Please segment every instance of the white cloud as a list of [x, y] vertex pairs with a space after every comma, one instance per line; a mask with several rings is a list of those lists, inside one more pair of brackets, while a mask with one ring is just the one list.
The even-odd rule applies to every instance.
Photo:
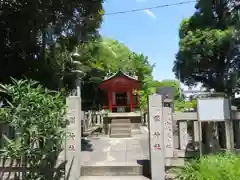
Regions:
[[148, 9], [145, 9], [144, 12], [149, 16], [154, 19], [156, 19], [157, 18], [155, 14]]

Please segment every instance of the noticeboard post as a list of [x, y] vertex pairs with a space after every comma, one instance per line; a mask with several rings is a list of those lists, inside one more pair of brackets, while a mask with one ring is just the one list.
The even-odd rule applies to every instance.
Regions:
[[[202, 132], [201, 128], [202, 122], [225, 122], [226, 143], [227, 149], [232, 150], [234, 149], [234, 145], [233, 128], [231, 116], [231, 105], [230, 100], [229, 98], [221, 97], [214, 97], [210, 98], [201, 98], [197, 99], [197, 110], [199, 126], [199, 133], [200, 141], [202, 140]], [[200, 155], [202, 155], [202, 144], [200, 143]]]
[[163, 113], [162, 96], [158, 94], [153, 94], [155, 95], [150, 95], [148, 99], [149, 121], [149, 138], [150, 152], [151, 172], [152, 180], [165, 180], [165, 164], [164, 143], [164, 130]]

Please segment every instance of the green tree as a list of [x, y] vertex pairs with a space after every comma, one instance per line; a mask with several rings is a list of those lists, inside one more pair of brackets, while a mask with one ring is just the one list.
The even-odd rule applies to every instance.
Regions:
[[103, 95], [99, 95], [98, 85], [104, 78], [108, 73], [115, 73], [120, 69], [126, 72], [137, 75], [142, 83], [141, 92], [142, 96], [141, 97], [143, 103], [140, 104], [146, 104], [146, 92], [148, 95], [151, 91], [150, 87], [152, 79], [152, 70], [154, 66], [149, 63], [148, 58], [142, 54], [138, 54], [133, 52], [126, 46], [122, 43], [108, 38], [102, 37], [86, 44], [80, 45], [78, 49], [81, 55], [78, 60], [85, 66], [84, 70], [86, 73], [85, 77], [82, 79], [83, 87], [83, 97], [84, 107], [88, 108], [94, 106], [96, 107], [101, 104]]
[[[97, 29], [99, 28], [102, 20], [102, 0], [72, 0], [74, 1], [67, 0], [51, 1], [29, 0], [22, 2], [18, 0], [14, 1], [6, 0], [1, 2], [0, 25], [2, 32], [0, 44], [1, 50], [0, 54], [1, 58], [0, 65], [0, 82], [7, 82], [11, 79], [9, 77], [21, 78], [25, 76], [38, 80], [43, 84], [54, 88], [59, 87], [55, 84], [61, 84], [62, 76], [58, 76], [54, 75], [62, 71], [62, 66], [55, 66], [62, 60], [61, 64], [69, 63], [69, 58], [63, 60], [66, 56], [68, 52], [72, 52], [76, 44], [89, 41], [89, 40], [99, 36]], [[57, 44], [61, 46], [64, 50], [60, 56], [58, 56], [59, 51], [56, 47]]]
[[[219, 92], [223, 92], [227, 88], [230, 92], [235, 86], [236, 74], [231, 72], [232, 67], [237, 64], [238, 60], [231, 57], [231, 53], [236, 44], [232, 43], [236, 40], [236, 36], [234, 36], [234, 32], [236, 23], [236, 18], [233, 17], [233, 10], [236, 6], [235, 1], [223, 0], [215, 0], [211, 1], [205, 0], [199, 0], [196, 5], [196, 12], [189, 18], [183, 20], [180, 26], [179, 35], [180, 39], [179, 46], [179, 50], [176, 56], [176, 61], [175, 59], [173, 70], [178, 78], [184, 83], [188, 85], [194, 85], [199, 82], [208, 88], [213, 88]], [[237, 52], [233, 53], [237, 55]]]

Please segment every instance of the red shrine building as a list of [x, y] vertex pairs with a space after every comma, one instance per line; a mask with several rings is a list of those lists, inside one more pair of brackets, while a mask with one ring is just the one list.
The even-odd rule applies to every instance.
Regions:
[[100, 89], [104, 91], [106, 96], [105, 97], [104, 109], [108, 109], [111, 112], [133, 112], [135, 108], [136, 109], [139, 109], [139, 99], [137, 91], [140, 87], [140, 83], [137, 77], [134, 77], [129, 75], [125, 73], [120, 70], [120, 71], [109, 77], [106, 77], [104, 81], [102, 81], [100, 85]]

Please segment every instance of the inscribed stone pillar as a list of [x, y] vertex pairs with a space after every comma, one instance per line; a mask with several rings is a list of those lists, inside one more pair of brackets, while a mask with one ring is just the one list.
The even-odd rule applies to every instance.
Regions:
[[172, 114], [172, 107], [164, 107], [163, 109], [163, 113], [164, 129], [164, 136], [165, 152], [165, 157], [173, 157], [173, 149], [174, 151], [173, 142], [173, 131]]
[[165, 167], [164, 140], [164, 132], [163, 111], [162, 100], [162, 96], [157, 94], [155, 94], [149, 96], [148, 106], [149, 110], [149, 125], [150, 151], [151, 171], [152, 180], [165, 180]]
[[76, 96], [72, 96], [67, 98], [68, 117], [69, 123], [69, 124], [66, 129], [67, 137], [66, 135], [65, 150], [65, 157], [67, 162], [65, 168], [65, 179], [74, 180], [79, 180], [80, 176], [80, 163], [81, 143], [81, 98]]

